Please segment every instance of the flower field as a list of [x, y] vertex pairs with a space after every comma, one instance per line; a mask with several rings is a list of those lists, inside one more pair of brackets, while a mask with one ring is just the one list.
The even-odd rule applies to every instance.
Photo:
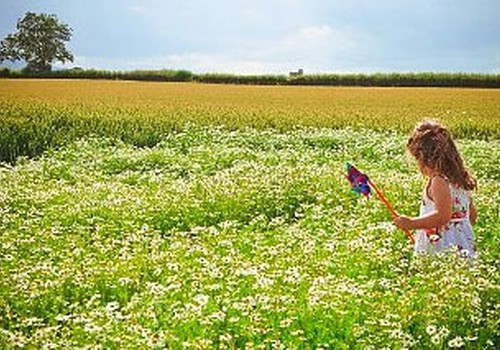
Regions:
[[[0, 81], [1, 146], [5, 161], [16, 154], [15, 163], [4, 163], [0, 168], [0, 348], [233, 349], [376, 349], [387, 348], [442, 349], [447, 348], [496, 349], [500, 343], [500, 275], [498, 269], [500, 238], [500, 98], [498, 90], [432, 89], [381, 89], [219, 86], [183, 84], [33, 81]], [[403, 232], [396, 230], [385, 207], [375, 197], [367, 200], [351, 192], [343, 171], [348, 160], [370, 175], [401, 214], [416, 215], [424, 180], [404, 151], [406, 133], [424, 115], [445, 121], [458, 137], [457, 146], [480, 184], [474, 195], [479, 217], [475, 231], [479, 254], [473, 262], [451, 255], [434, 258], [415, 257]]]

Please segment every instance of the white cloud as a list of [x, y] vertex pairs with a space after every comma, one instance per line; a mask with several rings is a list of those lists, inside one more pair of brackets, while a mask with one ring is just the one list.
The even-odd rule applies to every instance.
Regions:
[[308, 50], [311, 50], [310, 54], [322, 53], [325, 54], [340, 53], [349, 54], [359, 46], [359, 42], [363, 39], [361, 33], [352, 28], [347, 27], [343, 28], [333, 28], [327, 25], [304, 27], [280, 40], [276, 41], [273, 45], [277, 50], [283, 51], [283, 53], [290, 52], [309, 54]]
[[256, 60], [268, 62], [279, 62], [286, 65], [285, 71], [302, 67], [306, 72], [317, 73], [335, 69], [335, 71], [351, 71], [356, 70], [356, 63], [373, 50], [373, 45], [378, 41], [369, 33], [365, 33], [353, 27], [342, 27], [336, 28], [326, 25], [317, 25], [300, 28], [280, 38], [250, 44], [245, 56]]
[[74, 64], [85, 68], [98, 67], [104, 69], [119, 69], [123, 70], [140, 69], [185, 69], [200, 73], [211, 72], [249, 74], [286, 74], [290, 71], [302, 68], [308, 73], [318, 73], [331, 71], [331, 67], [335, 67], [335, 71], [340, 72], [356, 71], [355, 62], [361, 46], [366, 50], [368, 46], [366, 42], [369, 38], [353, 28], [333, 28], [327, 25], [318, 25], [299, 28], [294, 31], [279, 38], [262, 41], [246, 42], [236, 47], [218, 52], [209, 52], [199, 51], [149, 57], [122, 58], [118, 59], [77, 56]]
[[131, 5], [127, 7], [127, 9], [133, 12], [143, 15], [148, 15], [152, 12], [147, 7], [139, 5]]
[[289, 65], [277, 62], [267, 62], [237, 57], [232, 57], [222, 54], [216, 54], [194, 52], [190, 53], [163, 56], [126, 59], [117, 59], [97, 57], [89, 57], [79, 56], [75, 57], [75, 62], [70, 66], [78, 66], [84, 68], [95, 68], [113, 70], [137, 70], [172, 69], [178, 70], [184, 69], [199, 73], [213, 73], [264, 74], [270, 74], [283, 73], [287, 72]]
[[318, 26], [308, 27], [300, 29], [297, 37], [304, 40], [322, 41], [331, 39], [332, 38], [333, 30], [330, 26], [324, 25], [320, 26]]

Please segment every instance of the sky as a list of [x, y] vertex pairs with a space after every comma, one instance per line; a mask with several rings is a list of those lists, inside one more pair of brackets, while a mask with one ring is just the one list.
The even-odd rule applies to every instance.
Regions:
[[115, 70], [154, 69], [185, 69], [197, 73], [284, 74], [301, 68], [306, 73], [442, 72], [500, 73], [500, 0], [494, 0], [139, 0], [0, 0], [0, 38], [15, 32], [16, 21], [29, 11], [54, 14], [73, 29], [73, 36], [67, 46], [75, 58], [73, 63], [54, 65], [60, 68], [76, 67]]

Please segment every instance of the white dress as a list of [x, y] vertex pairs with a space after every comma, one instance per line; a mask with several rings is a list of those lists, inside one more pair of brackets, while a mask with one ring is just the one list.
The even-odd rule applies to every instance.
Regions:
[[[469, 215], [471, 200], [470, 192], [462, 188], [449, 184], [450, 192], [453, 205], [453, 211], [452, 218], [447, 224], [442, 227], [430, 229], [421, 229], [417, 230], [414, 249], [415, 253], [427, 253], [434, 254], [445, 251], [454, 251], [465, 257], [474, 257], [476, 253], [473, 230]], [[420, 209], [420, 215], [424, 215], [435, 210], [435, 204], [429, 197], [427, 193], [428, 186], [423, 190], [422, 203]]]

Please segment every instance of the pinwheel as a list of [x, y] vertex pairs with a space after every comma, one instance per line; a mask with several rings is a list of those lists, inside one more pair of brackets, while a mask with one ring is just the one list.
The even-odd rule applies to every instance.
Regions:
[[[382, 193], [377, 187], [369, 178], [367, 175], [359, 171], [359, 170], [349, 163], [347, 163], [347, 175], [346, 177], [350, 183], [352, 190], [358, 194], [362, 194], [366, 197], [369, 198], [372, 189], [374, 190], [377, 196], [384, 204], [390, 212], [394, 219], [399, 216], [394, 209], [390, 202], [386, 199]], [[409, 230], [403, 230], [412, 244], [414, 243], [414, 239], [412, 235]]]

